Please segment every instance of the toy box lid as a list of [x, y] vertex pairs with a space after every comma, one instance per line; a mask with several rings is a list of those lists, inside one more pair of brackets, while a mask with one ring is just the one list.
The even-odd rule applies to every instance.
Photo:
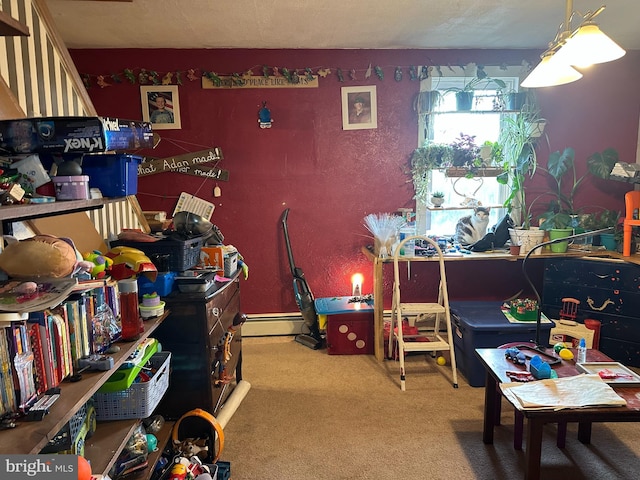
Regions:
[[315, 306], [317, 314], [326, 315], [332, 315], [348, 313], [369, 312], [373, 312], [373, 302], [354, 302], [350, 303], [349, 299], [354, 298], [349, 296], [345, 296], [341, 297], [328, 297], [315, 299]]
[[[510, 322], [500, 310], [504, 302], [498, 301], [450, 301], [450, 307], [451, 313], [459, 319], [460, 323], [473, 330], [493, 331], [518, 330], [525, 328], [535, 328], [536, 322], [529, 321], [514, 323]], [[548, 321], [547, 323], [541, 323], [541, 328], [548, 330], [554, 325]]]

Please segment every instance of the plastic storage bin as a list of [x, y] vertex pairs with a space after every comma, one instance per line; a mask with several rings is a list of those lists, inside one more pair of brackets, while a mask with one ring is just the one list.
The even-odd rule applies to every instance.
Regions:
[[103, 393], [98, 392], [93, 396], [98, 420], [116, 420], [146, 418], [152, 414], [169, 386], [169, 369], [171, 352], [158, 352], [149, 359], [153, 368], [158, 369], [148, 382], [135, 383], [125, 390], [115, 392]]
[[117, 240], [110, 242], [111, 247], [122, 246], [129, 246], [140, 250], [150, 257], [155, 254], [168, 254], [169, 270], [173, 272], [181, 272], [189, 269], [197, 265], [199, 261], [202, 244], [202, 238], [196, 238], [184, 241], [164, 239], [154, 242], [136, 242]]
[[86, 175], [81, 175], [77, 176], [55, 176], [51, 178], [54, 185], [56, 199], [61, 200], [72, 200], [89, 199], [89, 177]]
[[[485, 385], [485, 370], [475, 352], [476, 348], [495, 348], [507, 343], [516, 342], [531, 342], [535, 340], [536, 330], [536, 322], [511, 323], [501, 311], [502, 302], [496, 301], [450, 301], [451, 317], [457, 368], [464, 376], [472, 387], [480, 387]], [[541, 323], [541, 342], [547, 345], [550, 329], [555, 325], [551, 323]]]
[[155, 283], [142, 274], [137, 278], [138, 286], [139, 296], [143, 296], [145, 294], [157, 293], [159, 296], [163, 297], [168, 295], [172, 292], [176, 276], [174, 272], [167, 272], [163, 273], [158, 273]]
[[[374, 354], [373, 306], [366, 302], [349, 303], [350, 297], [335, 297], [319, 298], [314, 301], [317, 314], [321, 316], [326, 316], [326, 333], [327, 353], [348, 355], [361, 354]], [[325, 321], [321, 318], [320, 323]]]
[[89, 176], [89, 188], [99, 188], [104, 197], [117, 197], [137, 194], [138, 176], [138, 165], [142, 162], [142, 157], [125, 154], [101, 154], [99, 155], [86, 155], [83, 157], [82, 168], [84, 173]]

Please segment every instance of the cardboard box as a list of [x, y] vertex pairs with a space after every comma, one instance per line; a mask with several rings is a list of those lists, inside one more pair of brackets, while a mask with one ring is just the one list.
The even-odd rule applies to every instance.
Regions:
[[123, 119], [95, 117], [43, 117], [0, 121], [0, 150], [13, 154], [36, 153], [95, 153], [113, 150], [120, 151], [153, 147], [153, 135], [150, 123]]

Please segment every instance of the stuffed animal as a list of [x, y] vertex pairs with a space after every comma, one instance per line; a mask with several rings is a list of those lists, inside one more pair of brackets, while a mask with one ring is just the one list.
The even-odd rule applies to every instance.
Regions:
[[206, 439], [194, 438], [188, 438], [182, 441], [175, 441], [174, 450], [183, 456], [188, 457], [196, 456], [200, 458], [206, 458], [208, 451], [208, 447], [206, 444]]

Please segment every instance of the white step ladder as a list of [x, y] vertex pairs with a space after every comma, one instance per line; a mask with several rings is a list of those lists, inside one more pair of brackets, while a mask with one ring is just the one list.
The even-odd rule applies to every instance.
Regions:
[[[458, 388], [457, 374], [454, 345], [452, 336], [449, 303], [446, 278], [444, 256], [437, 243], [426, 236], [417, 235], [404, 238], [396, 248], [394, 255], [394, 278], [392, 312], [389, 339], [388, 352], [394, 352], [394, 342], [397, 343], [397, 352], [400, 365], [400, 372], [401, 390], [405, 392], [405, 352], [428, 352], [449, 351], [454, 388]], [[439, 264], [440, 279], [438, 289], [438, 298], [437, 303], [402, 303], [400, 293], [400, 278], [399, 263], [408, 261], [399, 255], [406, 242], [425, 241], [434, 248]], [[408, 335], [403, 332], [403, 321], [406, 317], [410, 325], [418, 327], [418, 333], [414, 335]], [[428, 324], [424, 324], [426, 319]]]

